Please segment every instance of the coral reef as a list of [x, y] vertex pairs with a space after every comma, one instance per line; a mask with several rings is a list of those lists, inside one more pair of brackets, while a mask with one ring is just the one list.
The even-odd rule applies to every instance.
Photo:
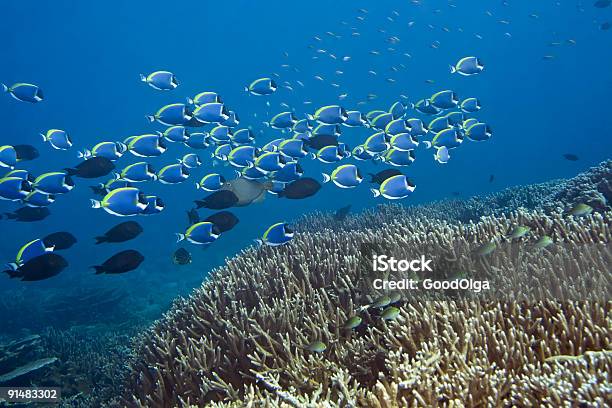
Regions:
[[[124, 395], [124, 405], [136, 407], [159, 406], [344, 406], [398, 407], [411, 406], [520, 406], [555, 405], [578, 401], [589, 406], [602, 406], [610, 400], [609, 375], [612, 368], [609, 295], [612, 285], [609, 267], [612, 261], [610, 211], [578, 218], [540, 211], [517, 211], [504, 215], [482, 217], [478, 222], [460, 223], [432, 217], [426, 211], [384, 206], [333, 228], [309, 228], [309, 218], [302, 221], [300, 234], [285, 247], [249, 248], [215, 271], [189, 299], [177, 301], [172, 310], [139, 340], [131, 376]], [[458, 273], [491, 281], [492, 291], [459, 295], [454, 291], [402, 293], [403, 299], [394, 302], [399, 309], [398, 318], [387, 320], [372, 303], [386, 293], [374, 290], [364, 262], [363, 246], [375, 243], [396, 256], [411, 259], [424, 253], [431, 254], [437, 278], [451, 278]], [[524, 237], [514, 241], [507, 234], [516, 225], [527, 225], [532, 230]], [[544, 249], [534, 249], [535, 240], [546, 233], [555, 243]], [[354, 330], [344, 328], [346, 320], [358, 313], [364, 321]], [[493, 254], [480, 256], [481, 244], [494, 242]]]

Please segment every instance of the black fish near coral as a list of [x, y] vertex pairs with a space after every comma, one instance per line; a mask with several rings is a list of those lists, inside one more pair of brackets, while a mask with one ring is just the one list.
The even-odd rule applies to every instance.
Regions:
[[340, 222], [344, 221], [350, 212], [351, 208], [351, 204], [346, 206], [339, 209], [335, 212], [333, 217], [335, 221]]
[[204, 221], [211, 222], [217, 227], [220, 233], [226, 232], [232, 229], [239, 223], [239, 219], [232, 213], [228, 211], [220, 211], [206, 218]]
[[22, 207], [12, 213], [4, 213], [7, 219], [13, 220], [21, 222], [35, 222], [40, 221], [48, 217], [51, 213], [49, 209], [45, 207]]
[[284, 197], [290, 199], [302, 199], [310, 197], [316, 194], [321, 188], [321, 184], [317, 181], [315, 179], [306, 177], [292, 182], [287, 185], [284, 190], [283, 190], [278, 193], [278, 197]]
[[96, 156], [83, 161], [74, 168], [69, 168], [63, 169], [71, 176], [75, 176], [83, 178], [97, 178], [105, 176], [115, 169], [115, 166], [112, 161], [107, 158]]
[[125, 250], [114, 255], [105, 261], [103, 264], [94, 266], [95, 274], [119, 274], [131, 271], [139, 267], [144, 260], [144, 256], [139, 252], [135, 250]]
[[174, 252], [173, 257], [173, 263], [177, 265], [183, 265], [190, 264], [192, 261], [191, 254], [184, 248], [179, 248]]
[[579, 159], [579, 157], [577, 155], [569, 153], [565, 153], [567, 154], [563, 154], [563, 156], [566, 160], [571, 161], [578, 161]]
[[43, 243], [48, 247], [53, 247], [55, 251], [60, 250], [64, 250], [68, 249], [74, 245], [78, 241], [71, 233], [67, 232], [57, 232], [48, 235], [43, 238]]
[[96, 244], [107, 243], [118, 243], [127, 241], [135, 238], [143, 232], [143, 229], [140, 224], [134, 221], [126, 221], [115, 226], [109, 230], [101, 236], [96, 237]]
[[37, 281], [47, 279], [58, 274], [68, 266], [66, 259], [59, 255], [52, 252], [31, 259], [16, 270], [6, 270], [5, 272], [12, 278], [19, 278], [23, 281]]

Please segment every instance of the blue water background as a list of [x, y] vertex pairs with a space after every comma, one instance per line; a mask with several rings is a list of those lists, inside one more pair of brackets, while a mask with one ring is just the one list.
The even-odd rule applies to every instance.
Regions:
[[[337, 96], [345, 91], [349, 95], [342, 105], [355, 110], [386, 109], [404, 93], [413, 103], [442, 89], [453, 89], [462, 97], [479, 97], [484, 107], [476, 116], [492, 126], [495, 136], [486, 143], [463, 143], [446, 166], [433, 162], [432, 152], [418, 149], [416, 162], [405, 171], [418, 185], [414, 195], [402, 203], [407, 205], [445, 198], [458, 191], [463, 197], [500, 190], [505, 187], [569, 176], [610, 157], [612, 116], [609, 112], [612, 80], [610, 44], [612, 31], [600, 31], [598, 23], [612, 18], [612, 9], [599, 10], [586, 3], [582, 11], [575, 1], [556, 1], [467, 2], [425, 1], [419, 6], [406, 1], [242, 1], [222, 2], [112, 1], [100, 2], [78, 1], [30, 2], [6, 0], [2, 5], [0, 82], [33, 82], [44, 88], [45, 102], [31, 106], [0, 94], [1, 144], [33, 143], [41, 152], [41, 158], [18, 166], [38, 174], [78, 164], [77, 151], [101, 141], [121, 140], [125, 137], [163, 129], [159, 124], [149, 124], [144, 117], [167, 103], [181, 102], [203, 90], [217, 91], [242, 120], [240, 127], [251, 125], [258, 135], [257, 145], [285, 135], [261, 124], [282, 110], [281, 101], [290, 105], [300, 117], [323, 105], [338, 102]], [[122, 244], [94, 246], [92, 238], [123, 220], [89, 207], [90, 185], [105, 181], [76, 179], [77, 187], [50, 207], [52, 215], [42, 222], [28, 223], [0, 220], [0, 260], [11, 261], [21, 244], [55, 231], [71, 231], [80, 242], [65, 253], [71, 268], [48, 281], [27, 283], [0, 276], [0, 296], [7, 300], [16, 289], [34, 298], [53, 290], [59, 293], [79, 287], [124, 287], [132, 297], [159, 304], [161, 311], [175, 295], [188, 293], [215, 266], [249, 244], [274, 222], [293, 219], [315, 209], [330, 211], [351, 203], [355, 212], [385, 200], [372, 198], [367, 182], [353, 190], [342, 190], [328, 183], [315, 198], [293, 201], [268, 196], [264, 203], [232, 210], [242, 222], [205, 251], [187, 244], [195, 260], [189, 268], [172, 265], [170, 256], [177, 247], [174, 234], [188, 226], [185, 213], [202, 194], [193, 184], [213, 168], [231, 177], [231, 168], [210, 166], [209, 150], [201, 152], [208, 164], [193, 172], [189, 181], [174, 187], [151, 182], [141, 186], [147, 193], [160, 195], [167, 204], [163, 214], [138, 218], [146, 232], [135, 240]], [[139, 249], [147, 258], [139, 270], [119, 276], [95, 276], [89, 266], [100, 263], [118, 251], [130, 248]], [[290, 81], [295, 91], [282, 89], [268, 98], [249, 97], [242, 88], [254, 79], [280, 73], [279, 83]], [[173, 71], [182, 83], [173, 92], [159, 92], [139, 82], [139, 74], [164, 69]], [[469, 78], [450, 74], [448, 66], [466, 55], [477, 55], [487, 66], [483, 74]], [[39, 133], [50, 128], [66, 129], [76, 143], [70, 151], [57, 151], [42, 142]], [[190, 150], [173, 143], [165, 154], [150, 161], [157, 170]], [[366, 129], [345, 129], [341, 138], [352, 148], [373, 132]], [[306, 175], [318, 178], [336, 166], [306, 163]], [[357, 162], [364, 173], [382, 170], [386, 166]], [[119, 168], [139, 160], [128, 153], [116, 163]], [[309, 44], [335, 54], [338, 60], [314, 53]], [[0, 212], [18, 209], [15, 203], [0, 202]], [[368, 93], [378, 94], [377, 100], [358, 106]], [[369, 10], [363, 22], [356, 20], [360, 6]], [[579, 155], [577, 163], [562, 159], [565, 152]], [[401, 39], [396, 45], [384, 41], [393, 34]], [[325, 34], [326, 30], [342, 36], [339, 40]], [[360, 37], [351, 36], [351, 27], [357, 27]], [[389, 68], [407, 66], [394, 75]], [[346, 72], [341, 77], [333, 74], [338, 68]], [[340, 62], [342, 56], [352, 56], [350, 62]], [[330, 82], [340, 83], [341, 89], [330, 87]], [[430, 47], [435, 40], [441, 42], [437, 49]], [[325, 82], [315, 80], [313, 75], [321, 75]], [[383, 55], [369, 54], [376, 49]]]

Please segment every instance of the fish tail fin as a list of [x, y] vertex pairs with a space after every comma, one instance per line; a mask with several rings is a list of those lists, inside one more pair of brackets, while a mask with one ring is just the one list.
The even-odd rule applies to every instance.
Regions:
[[270, 127], [271, 126], [270, 122], [263, 122], [263, 123], [266, 127]]
[[175, 234], [177, 239], [176, 241], [177, 243], [181, 241], [185, 240], [185, 235], [181, 233], [177, 233]]
[[67, 173], [68, 176], [73, 176], [77, 174], [78, 174], [78, 170], [73, 168], [66, 168], [62, 169]]
[[306, 157], [312, 160], [315, 160], [316, 158], [316, 154], [312, 152], [309, 152]]
[[311, 121], [314, 120], [314, 116], [310, 114], [307, 114], [305, 115], [307, 119]]
[[331, 179], [331, 178], [328, 174], [324, 173], [322, 173], [323, 181], [323, 183], [326, 183], [330, 181]]
[[2, 92], [6, 92], [5, 93], [9, 91], [9, 87], [3, 83], [0, 83], [0, 86], [2, 90]]
[[92, 199], [90, 200], [91, 204], [91, 208], [100, 208], [102, 207], [102, 203], [101, 202], [97, 200]]
[[20, 276], [20, 275], [17, 271], [11, 270], [5, 270], [4, 273], [8, 274], [10, 278], [16, 278]]
[[452, 65], [449, 65], [450, 72], [451, 74], [456, 73], [456, 67]]
[[44, 141], [46, 142], [50, 140], [49, 139], [46, 134], [42, 133], [39, 133], [43, 140]]
[[262, 239], [254, 239], [254, 240], [258, 246], [263, 246], [264, 243]]
[[147, 82], [147, 76], [141, 73], [140, 76], [140, 80], [143, 82]]
[[249, 87], [248, 86], [244, 86], [244, 91], [248, 93], [249, 93]]
[[186, 99], [187, 104], [192, 105], [194, 105], [194, 100], [192, 98], [188, 97]]
[[102, 266], [93, 266], [91, 267], [95, 269], [95, 275], [102, 274], [105, 272], [105, 268]]
[[424, 145], [425, 145], [426, 149], [430, 149], [432, 147], [432, 143], [429, 141], [423, 141]]
[[122, 142], [116, 142], [118, 152], [122, 154], [126, 152], [128, 148], [126, 144]]
[[96, 245], [99, 244], [106, 242], [108, 242], [108, 238], [105, 236], [99, 236], [95, 237], [96, 242], [95, 243]]
[[155, 117], [152, 115], [146, 115], [145, 118], [151, 123], [153, 123], [155, 121]]
[[370, 190], [375, 198], [379, 196], [380, 196], [380, 191], [372, 188]]
[[197, 182], [193, 183], [195, 184], [196, 189], [200, 189], [201, 187], [199, 183]]

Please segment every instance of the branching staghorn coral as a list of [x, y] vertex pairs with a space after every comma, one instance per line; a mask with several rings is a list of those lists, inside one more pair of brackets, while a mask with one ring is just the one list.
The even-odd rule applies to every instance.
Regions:
[[[399, 217], [393, 208], [363, 218], [352, 217], [347, 230], [325, 228], [309, 229], [305, 220], [293, 241], [282, 247], [249, 248], [215, 271], [189, 299], [178, 301], [167, 315], [141, 337], [124, 397], [125, 406], [276, 406], [298, 407], [353, 406], [358, 407], [555, 405], [576, 401], [599, 407], [610, 401], [609, 378], [612, 362], [610, 350], [611, 237], [610, 211], [580, 218], [524, 210], [463, 224], [417, 215]], [[486, 293], [446, 291], [403, 292], [396, 320], [382, 320], [380, 310], [368, 305], [384, 293], [371, 288], [372, 277], [364, 263], [363, 244], [380, 243], [391, 255], [412, 259], [426, 252], [434, 259], [434, 277], [446, 280], [463, 271], [475, 279], [489, 279], [492, 290]], [[529, 234], [517, 240], [507, 236], [515, 225], [529, 225]], [[359, 313], [364, 322], [353, 331], [343, 327], [348, 318]], [[543, 249], [534, 249], [535, 240], [546, 233], [555, 243]], [[486, 257], [475, 254], [479, 246], [494, 241], [496, 250]], [[327, 349], [311, 351], [312, 341], [323, 341]], [[584, 359], [567, 360], [567, 356], [588, 356]], [[545, 385], [559, 379], [558, 387]]]

